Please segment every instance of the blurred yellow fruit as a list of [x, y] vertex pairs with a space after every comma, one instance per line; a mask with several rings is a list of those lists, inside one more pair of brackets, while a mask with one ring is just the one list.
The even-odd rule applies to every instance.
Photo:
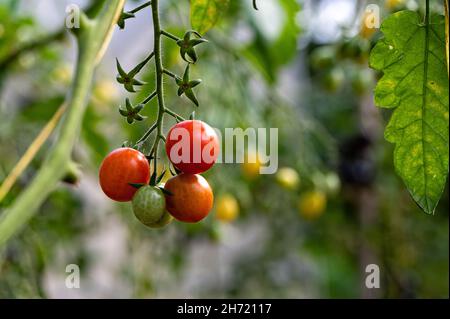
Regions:
[[279, 185], [286, 189], [293, 190], [297, 189], [300, 183], [300, 180], [299, 175], [295, 169], [288, 167], [282, 167], [284, 168], [280, 168], [276, 174], [276, 180]]
[[336, 173], [332, 172], [330, 172], [325, 175], [325, 186], [328, 194], [334, 195], [338, 193], [341, 187], [341, 182], [339, 177]]
[[99, 82], [98, 82], [96, 86], [94, 88], [94, 93], [93, 91], [94, 96], [98, 101], [102, 103], [109, 104], [115, 102], [119, 97], [119, 95], [114, 83], [114, 82], [107, 80], [103, 80]]
[[233, 195], [229, 194], [223, 194], [217, 198], [216, 203], [216, 213], [215, 217], [219, 220], [226, 222], [230, 222], [234, 220], [238, 217], [239, 213], [239, 205], [236, 199]]
[[248, 153], [244, 160], [244, 162], [242, 165], [242, 171], [244, 176], [249, 179], [253, 179], [257, 178], [260, 174], [260, 169], [262, 165], [259, 154], [255, 153]]
[[392, 10], [395, 9], [401, 5], [403, 5], [405, 1], [403, 0], [386, 0], [385, 2], [385, 6], [388, 10]]
[[377, 18], [374, 12], [365, 12], [362, 18], [360, 30], [360, 36], [366, 39], [370, 39], [377, 30], [378, 29], [374, 27], [375, 22]]
[[298, 207], [300, 215], [306, 219], [310, 220], [314, 220], [322, 215], [326, 208], [326, 204], [327, 200], [325, 193], [320, 191], [316, 190], [314, 191], [310, 191], [305, 193], [301, 195], [298, 203]]

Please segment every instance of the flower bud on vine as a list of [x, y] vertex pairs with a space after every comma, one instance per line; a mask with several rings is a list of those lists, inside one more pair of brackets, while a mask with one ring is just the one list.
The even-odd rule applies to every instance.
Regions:
[[136, 16], [132, 13], [126, 12], [122, 12], [122, 13], [119, 18], [117, 24], [121, 30], [125, 28], [125, 20], [132, 18], [133, 18]]

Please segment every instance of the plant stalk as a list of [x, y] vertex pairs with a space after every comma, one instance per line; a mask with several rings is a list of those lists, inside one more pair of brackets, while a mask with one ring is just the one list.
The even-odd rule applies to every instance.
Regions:
[[0, 217], [0, 248], [29, 221], [53, 190], [57, 187], [58, 183], [65, 173], [70, 162], [72, 149], [78, 138], [89, 95], [96, 64], [101, 56], [110, 38], [111, 32], [121, 13], [125, 0], [111, 0], [104, 3], [102, 8], [90, 22], [77, 31], [78, 49], [78, 56], [75, 76], [71, 90], [67, 97], [67, 112], [61, 124], [59, 135], [55, 144], [44, 161], [41, 168], [31, 183], [18, 197], [13, 203]]
[[153, 145], [151, 151], [150, 155], [154, 155], [154, 172], [158, 171], [157, 170], [157, 163], [158, 151], [159, 143], [161, 138], [163, 127], [164, 114], [166, 109], [164, 99], [163, 75], [164, 69], [162, 63], [161, 40], [162, 35], [160, 22], [159, 11], [159, 0], [152, 0], [152, 13], [154, 29], [154, 43], [155, 63], [156, 85], [156, 91], [158, 102], [158, 113], [156, 122], [157, 130], [155, 140]]

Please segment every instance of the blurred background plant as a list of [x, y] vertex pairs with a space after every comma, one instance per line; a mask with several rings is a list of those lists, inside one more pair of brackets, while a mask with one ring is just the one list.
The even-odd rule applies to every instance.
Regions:
[[[266, 0], [258, 2], [258, 11], [253, 10], [251, 1], [231, 1], [219, 24], [205, 35], [210, 44], [199, 46], [202, 58], [191, 71], [193, 79], [200, 74], [204, 82], [197, 91], [200, 104], [195, 116], [222, 130], [226, 127], [275, 127], [279, 129], [279, 171], [274, 175], [258, 175], [259, 163], [217, 164], [206, 175], [216, 194], [215, 208], [208, 218], [199, 224], [187, 225], [176, 222], [161, 230], [147, 229], [134, 218], [129, 205], [112, 203], [102, 194], [97, 182], [97, 171], [103, 156], [126, 140], [134, 142], [149, 128], [144, 122], [127, 125], [117, 110], [127, 94], [115, 80], [115, 58], [119, 57], [125, 69], [143, 59], [153, 45], [150, 11], [143, 10], [127, 21], [127, 29], [115, 31], [113, 41], [97, 74], [79, 142], [74, 149], [74, 159], [80, 164], [82, 175], [61, 184], [23, 231], [0, 252], [0, 297], [63, 297], [139, 297], [155, 298], [168, 297], [276, 297], [280, 298], [329, 297], [448, 297], [448, 186], [434, 217], [425, 215], [414, 203], [392, 166], [392, 146], [383, 139], [383, 127], [390, 114], [374, 107], [372, 91], [379, 74], [368, 68], [368, 53], [379, 33], [362, 26], [366, 1], [336, 0]], [[4, 180], [31, 142], [60, 106], [70, 84], [74, 62], [72, 38], [61, 31], [67, 5], [74, 2], [85, 7], [89, 1], [67, 1], [43, 0], [31, 7], [28, 1], [0, 0], [0, 181]], [[168, 31], [179, 36], [189, 27], [189, 1], [161, 0], [163, 21]], [[51, 138], [0, 204], [2, 210], [14, 200], [42, 164], [42, 159], [51, 145]], [[193, 110], [190, 100], [177, 98], [175, 84], [167, 80], [166, 104], [186, 118]], [[369, 1], [379, 5], [383, 16], [402, 9], [423, 10], [421, 1]], [[171, 41], [164, 41], [165, 65], [182, 75], [184, 66], [179, 57], [179, 47]], [[380, 265], [381, 289], [365, 289], [365, 266], [372, 263]], [[81, 271], [81, 289], [65, 288], [66, 264], [79, 264]], [[140, 101], [154, 89], [152, 68], [146, 68], [145, 84], [134, 102]], [[157, 106], [154, 101], [142, 111], [150, 123], [155, 119]], [[31, 42], [36, 44], [18, 55], [16, 50]], [[127, 1], [126, 9], [131, 9], [144, 2]], [[440, 4], [434, 1], [432, 11], [443, 12]]]

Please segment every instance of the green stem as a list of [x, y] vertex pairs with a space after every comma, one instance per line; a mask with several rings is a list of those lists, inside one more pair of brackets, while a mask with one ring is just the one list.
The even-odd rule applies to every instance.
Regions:
[[136, 142], [136, 146], [146, 141], [147, 139], [156, 128], [157, 127], [156, 122], [146, 131], [146, 133]]
[[155, 140], [151, 150], [151, 155], [154, 155], [154, 172], [158, 171], [157, 170], [157, 165], [158, 151], [159, 143], [161, 138], [163, 127], [164, 114], [166, 110], [165, 105], [164, 98], [163, 75], [164, 69], [162, 63], [161, 40], [161, 29], [159, 13], [159, 7], [158, 0], [153, 0], [152, 7], [152, 13], [154, 29], [154, 44], [155, 62], [156, 84], [156, 88], [158, 103], [158, 113], [156, 123], [157, 128], [157, 132]]
[[176, 74], [175, 74], [172, 72], [166, 69], [164, 69], [163, 72], [164, 73], [169, 76], [175, 79], [177, 78]]
[[164, 30], [161, 30], [161, 34], [175, 41], [179, 41], [181, 39], [176, 36]]
[[32, 41], [21, 46], [11, 52], [4, 57], [0, 61], [0, 70], [2, 71], [6, 69], [10, 64], [18, 59], [21, 55], [25, 53], [42, 47], [50, 43], [63, 39], [65, 35], [65, 30], [59, 30], [55, 32], [42, 38]]
[[166, 107], [165, 112], [168, 114], [172, 116], [176, 119], [181, 121], [185, 121], [187, 119], [185, 119], [181, 116], [179, 115], [175, 112], [167, 108]]
[[136, 13], [141, 10], [151, 5], [152, 3], [153, 2], [149, 1], [145, 3], [140, 6], [139, 6], [134, 9], [130, 11], [128, 12], [130, 13], [134, 13], [132, 14]]
[[157, 94], [157, 93], [155, 90], [153, 93], [149, 95], [146, 99], [143, 100], [141, 104], [144, 104], [145, 105], [151, 101]]
[[0, 248], [29, 221], [56, 186], [67, 170], [67, 166], [70, 162], [72, 149], [78, 137], [89, 96], [91, 83], [97, 62], [109, 40], [111, 31], [120, 15], [125, 0], [111, 0], [104, 3], [102, 9], [94, 19], [88, 24], [83, 25], [77, 34], [78, 46], [78, 55], [76, 73], [71, 90], [67, 98], [68, 111], [61, 125], [61, 130], [58, 138], [54, 146], [44, 161], [41, 168], [29, 186], [24, 190], [7, 210], [0, 216]]

